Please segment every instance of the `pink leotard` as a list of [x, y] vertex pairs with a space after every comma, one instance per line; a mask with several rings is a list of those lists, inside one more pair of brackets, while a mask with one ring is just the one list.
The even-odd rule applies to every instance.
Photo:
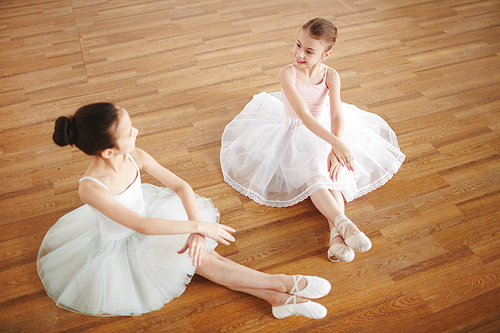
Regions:
[[[318, 118], [325, 105], [327, 101], [329, 90], [326, 84], [327, 67], [325, 66], [324, 76], [320, 83], [314, 85], [310, 84], [306, 84], [302, 82], [296, 78], [295, 83], [296, 88], [308, 107], [313, 117]], [[285, 115], [289, 117], [295, 118], [299, 118], [295, 111], [290, 104], [282, 89], [282, 94], [284, 110]], [[295, 75], [296, 73], [294, 66], [290, 65], [293, 68]]]

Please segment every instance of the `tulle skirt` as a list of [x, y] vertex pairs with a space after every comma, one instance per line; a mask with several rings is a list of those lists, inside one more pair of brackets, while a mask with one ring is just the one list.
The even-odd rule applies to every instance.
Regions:
[[[327, 156], [331, 150], [331, 146], [311, 132], [300, 119], [288, 117], [284, 114], [281, 93], [262, 93], [254, 96], [241, 113], [234, 118], [226, 127], [222, 137], [220, 158], [224, 180], [235, 189], [260, 204], [277, 207], [291, 206], [305, 199], [319, 189], [340, 190], [348, 203], [353, 200], [383, 185], [397, 172], [405, 158], [404, 154], [400, 151], [395, 133], [380, 116], [360, 109], [353, 105], [342, 103], [342, 108], [345, 126], [343, 140], [354, 155], [354, 172], [343, 168], [337, 181], [332, 181], [329, 177], [327, 166]], [[330, 131], [330, 119], [329, 104], [317, 120]]]
[[[119, 240], [104, 240], [101, 236], [97, 216], [88, 205], [84, 205], [60, 218], [50, 229], [44, 239], [39, 252], [37, 262], [38, 272], [48, 295], [61, 307], [74, 312], [99, 316], [138, 315], [161, 308], [167, 302], [183, 293], [195, 272], [196, 267], [192, 265], [192, 260], [187, 253], [181, 254], [177, 253], [184, 245], [189, 235], [148, 236], [137, 233]], [[187, 217], [179, 197], [172, 190], [148, 184], [142, 184], [144, 198], [147, 205], [147, 216], [184, 221]], [[210, 199], [197, 197], [203, 221], [218, 223], [219, 213]], [[206, 251], [208, 252], [218, 246], [216, 241], [206, 238]]]

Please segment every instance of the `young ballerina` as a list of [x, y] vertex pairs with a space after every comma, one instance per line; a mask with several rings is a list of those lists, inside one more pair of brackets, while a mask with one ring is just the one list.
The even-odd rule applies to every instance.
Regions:
[[281, 69], [278, 76], [282, 92], [257, 94], [226, 127], [221, 142], [221, 167], [225, 181], [238, 191], [260, 204], [277, 207], [291, 206], [309, 197], [317, 208], [327, 219], [331, 230], [328, 257], [331, 261], [353, 261], [356, 252], [363, 252], [371, 249], [371, 241], [345, 216], [344, 199], [348, 202], [377, 188], [387, 182], [400, 167], [405, 157], [399, 149], [395, 133], [383, 119], [376, 115], [359, 109], [353, 105], [341, 102], [339, 73], [322, 62], [332, 54], [331, 48], [336, 40], [337, 30], [334, 24], [324, 19], [318, 18], [309, 21], [300, 30], [293, 50], [295, 62]]
[[[80, 179], [79, 194], [85, 204], [60, 218], [45, 236], [39, 252], [37, 262], [38, 272], [48, 295], [61, 307], [79, 313], [100, 316], [137, 315], [158, 309], [183, 292], [195, 273], [231, 289], [260, 297], [271, 304], [273, 315], [277, 318], [298, 315], [318, 319], [327, 315], [327, 309], [319, 304], [303, 298], [320, 298], [329, 293], [331, 287], [328, 281], [319, 277], [262, 273], [233, 262], [219, 255], [214, 251], [217, 241], [227, 245], [234, 240], [232, 228], [218, 223], [219, 214], [210, 199], [198, 197], [187, 183], [159, 164], [148, 154], [134, 145], [138, 131], [132, 124], [127, 111], [110, 103], [98, 103], [82, 107], [71, 117], [59, 117], [56, 122], [53, 138], [58, 146], [74, 145], [93, 158], [84, 176]], [[140, 172], [141, 168], [165, 184], [166, 188], [141, 183]]]

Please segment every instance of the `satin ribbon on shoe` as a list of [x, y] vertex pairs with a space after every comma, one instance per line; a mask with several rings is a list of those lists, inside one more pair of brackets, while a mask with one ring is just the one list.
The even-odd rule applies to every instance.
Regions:
[[372, 244], [369, 238], [362, 232], [356, 232], [352, 235], [346, 238], [347, 229], [349, 225], [354, 223], [343, 214], [339, 214], [335, 219], [334, 223], [341, 235], [344, 239], [345, 244], [356, 252], [365, 252], [372, 248]]
[[[296, 296], [314, 299], [319, 298], [326, 296], [330, 292], [331, 288], [331, 284], [325, 279], [319, 277], [311, 276], [293, 275], [294, 284], [292, 288], [289, 293]], [[306, 279], [307, 283], [306, 287], [299, 291], [298, 286], [299, 282], [302, 278]]]
[[340, 260], [346, 262], [350, 262], [354, 259], [355, 255], [354, 251], [344, 243], [342, 244], [337, 243], [332, 245], [331, 242], [335, 237], [342, 236], [339, 232], [336, 227], [332, 227], [330, 235], [330, 246], [328, 252], [328, 259], [333, 262], [339, 262]]

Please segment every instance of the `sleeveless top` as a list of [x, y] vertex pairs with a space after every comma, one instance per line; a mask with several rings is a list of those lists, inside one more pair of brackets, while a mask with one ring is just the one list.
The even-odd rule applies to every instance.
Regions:
[[[117, 195], [110, 194], [110, 196], [113, 200], [122, 205], [145, 217], [147, 216], [146, 211], [146, 206], [144, 201], [141, 183], [140, 171], [137, 164], [130, 154], [127, 154], [127, 156], [137, 169], [137, 174], [135, 180], [121, 193]], [[108, 240], [115, 240], [127, 237], [137, 232], [109, 218], [96, 209], [89, 205], [98, 216], [102, 238]], [[96, 178], [86, 176], [81, 178], [79, 182], [86, 179], [92, 180], [105, 188], [109, 193], [109, 190], [107, 186]]]
[[[314, 118], [318, 118], [319, 117], [327, 102], [329, 90], [326, 84], [327, 66], [325, 66], [324, 76], [321, 82], [317, 84], [306, 84], [302, 82], [296, 78], [295, 85], [299, 93], [305, 102]], [[281, 89], [282, 94], [284, 111], [285, 115], [289, 117], [295, 118], [299, 118], [292, 106], [290, 104], [286, 96]], [[288, 65], [291, 66], [296, 76], [296, 71], [294, 65]]]

